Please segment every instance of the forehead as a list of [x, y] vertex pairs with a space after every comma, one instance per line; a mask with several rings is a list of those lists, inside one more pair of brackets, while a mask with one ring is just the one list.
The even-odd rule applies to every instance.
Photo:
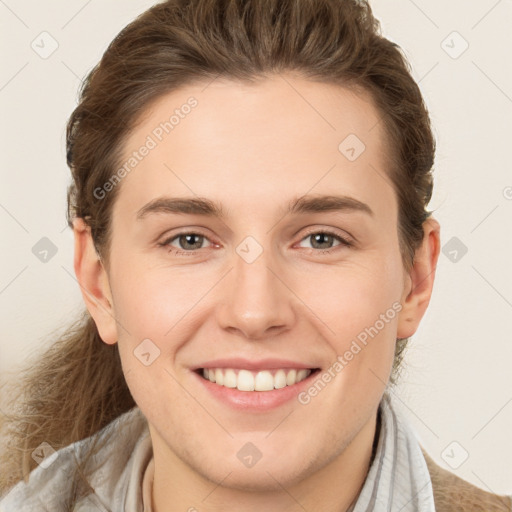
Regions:
[[158, 98], [146, 111], [138, 124], [125, 141], [122, 164], [126, 170], [118, 200], [127, 207], [124, 213], [134, 212], [151, 200], [163, 195], [208, 197], [235, 210], [252, 208], [253, 212], [279, 208], [291, 198], [306, 194], [338, 193], [352, 196], [364, 202], [373, 204], [372, 208], [394, 210], [394, 194], [385, 169], [387, 147], [379, 115], [369, 96], [338, 85], [314, 82], [284, 73], [250, 84], [221, 79], [189, 85]]

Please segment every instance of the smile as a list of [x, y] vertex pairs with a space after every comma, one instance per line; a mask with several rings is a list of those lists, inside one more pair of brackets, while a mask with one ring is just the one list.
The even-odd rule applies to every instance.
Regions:
[[240, 391], [271, 391], [277, 389], [281, 389], [299, 383], [308, 377], [316, 369], [273, 369], [258, 371], [252, 371], [244, 369], [222, 368], [204, 368], [197, 371], [205, 379], [220, 386], [236, 389]]

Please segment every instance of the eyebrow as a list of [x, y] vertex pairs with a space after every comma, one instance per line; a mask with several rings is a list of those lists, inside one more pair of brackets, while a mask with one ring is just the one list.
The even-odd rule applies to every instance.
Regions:
[[[284, 212], [285, 215], [292, 215], [325, 212], [361, 212], [373, 217], [375, 212], [365, 203], [357, 199], [348, 196], [326, 195], [305, 195], [291, 200], [286, 206]], [[226, 218], [225, 212], [221, 205], [206, 198], [199, 197], [195, 198], [182, 198], [160, 197], [151, 201], [141, 208], [136, 214], [136, 218], [140, 220], [152, 213], [172, 213], [198, 215], [222, 219]]]

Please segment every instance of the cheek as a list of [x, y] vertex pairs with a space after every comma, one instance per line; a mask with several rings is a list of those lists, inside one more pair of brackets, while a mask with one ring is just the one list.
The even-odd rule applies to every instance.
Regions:
[[332, 387], [332, 398], [343, 396], [347, 399], [347, 389], [357, 402], [362, 403], [371, 396], [378, 397], [384, 383], [388, 381], [392, 366], [395, 350], [398, 317], [401, 306], [400, 302], [403, 277], [400, 255], [390, 252], [388, 259], [380, 252], [365, 263], [338, 270], [325, 277], [318, 274], [316, 281], [320, 286], [316, 288], [316, 294], [312, 287], [303, 293], [309, 297], [309, 305], [326, 326], [317, 325], [322, 332], [323, 342], [329, 345], [332, 364], [336, 363], [336, 367], [332, 367], [331, 374], [337, 376]]
[[154, 268], [147, 268], [142, 261], [128, 260], [123, 265], [127, 270], [122, 272], [120, 264], [118, 273], [112, 275], [112, 290], [114, 301], [116, 319], [124, 325], [132, 338], [148, 338], [163, 339], [187, 313], [205, 292], [203, 288], [204, 279], [199, 278], [200, 273], [193, 273], [189, 270]]
[[403, 275], [400, 261], [392, 257], [387, 258], [380, 254], [363, 262], [344, 267], [323, 269], [315, 272], [309, 272], [308, 280], [295, 288], [300, 290], [300, 295], [306, 304], [325, 324], [330, 338], [334, 337], [341, 340], [357, 335], [361, 330], [372, 325], [383, 315], [387, 315], [386, 329], [396, 322], [396, 310], [400, 308], [399, 303], [401, 297]]
[[[160, 398], [166, 396], [166, 407], [170, 408], [177, 407], [182, 398], [179, 386], [168, 372], [173, 372], [173, 366], [168, 362], [173, 361], [181, 343], [176, 333], [188, 320], [187, 312], [197, 300], [197, 293], [192, 292], [185, 277], [169, 272], [150, 270], [138, 262], [128, 260], [120, 264], [112, 278], [112, 290], [115, 309], [115, 315], [118, 325], [118, 346], [126, 382], [137, 404], [143, 404], [146, 411], [161, 410]], [[127, 269], [122, 271], [123, 266]]]

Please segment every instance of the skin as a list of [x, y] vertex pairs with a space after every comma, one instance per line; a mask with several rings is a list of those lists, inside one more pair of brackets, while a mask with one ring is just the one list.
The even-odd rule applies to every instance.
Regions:
[[[396, 337], [409, 337], [415, 332], [431, 298], [439, 249], [439, 223], [431, 218], [424, 223], [424, 239], [410, 273], [405, 270], [399, 249], [396, 195], [386, 174], [385, 159], [387, 147], [379, 117], [369, 97], [337, 86], [311, 82], [293, 75], [275, 75], [253, 86], [220, 79], [209, 84], [193, 84], [158, 99], [126, 141], [125, 156], [141, 146], [157, 125], [194, 95], [199, 105], [122, 180], [113, 209], [112, 234], [108, 266], [95, 253], [88, 228], [80, 218], [75, 221], [75, 270], [86, 304], [105, 343], [118, 343], [125, 377], [134, 399], [147, 418], [154, 449], [153, 507], [156, 512], [196, 509], [200, 511], [345, 511], [360, 493], [369, 467], [378, 406], [391, 372]], [[396, 303], [403, 305], [401, 310], [307, 406], [294, 399], [275, 409], [258, 413], [240, 412], [212, 398], [189, 369], [211, 359], [240, 356], [250, 359], [277, 357], [301, 361], [326, 370], [360, 333], [373, 324]], [[137, 221], [137, 212], [150, 201], [161, 196], [204, 197], [221, 203], [227, 215], [223, 220], [190, 214], [152, 213]], [[374, 216], [358, 211], [324, 212], [282, 216], [289, 200], [307, 194], [345, 194], [369, 205]], [[145, 367], [132, 352], [147, 337], [160, 348], [160, 356]], [[248, 235], [256, 239], [264, 252], [250, 265], [235, 250]], [[367, 147], [352, 163], [337, 148], [353, 132]], [[248, 441], [257, 446], [263, 456], [251, 469], [242, 465], [236, 454]], [[334, 238], [316, 244], [314, 234], [326, 229], [355, 243], [347, 248]], [[175, 236], [184, 232], [204, 235], [191, 241], [199, 250]], [[157, 245], [173, 237], [169, 247]]]

